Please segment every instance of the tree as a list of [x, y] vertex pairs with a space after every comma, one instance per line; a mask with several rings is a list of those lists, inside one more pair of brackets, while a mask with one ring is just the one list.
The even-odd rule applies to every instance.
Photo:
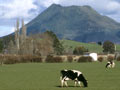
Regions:
[[78, 55], [82, 55], [86, 52], [88, 52], [88, 49], [84, 48], [86, 47], [80, 46], [78, 47], [77, 47], [73, 50], [73, 54]]
[[18, 50], [20, 49], [20, 47], [19, 40], [20, 42], [19, 37], [20, 39], [19, 33], [20, 29], [19, 31], [19, 18], [16, 23], [15, 36], [15, 44]]
[[27, 34], [27, 30], [25, 25], [24, 24], [24, 20], [22, 20], [22, 28], [21, 32], [22, 30], [21, 34], [20, 39], [21, 37], [20, 42], [23, 43], [24, 43], [26, 39], [27, 35], [25, 34]]
[[53, 42], [52, 38], [47, 34], [45, 33], [43, 33], [41, 34], [34, 35], [32, 36], [33, 40], [33, 45], [34, 49], [33, 52], [35, 55], [39, 55], [44, 56], [54, 53]]
[[[14, 47], [16, 47], [16, 49], [18, 54], [22, 54], [23, 53], [23, 54], [26, 53], [25, 51], [26, 49], [29, 48], [28, 44], [26, 44], [26, 40], [27, 38], [26, 38], [27, 36], [26, 36], [26, 32], [28, 31], [26, 30], [26, 26], [24, 25], [24, 20], [22, 20], [22, 27], [21, 27], [21, 32], [19, 28], [19, 19], [17, 20], [17, 22], [16, 22], [16, 29], [15, 29], [15, 44]], [[32, 54], [30, 53], [30, 54]], [[30, 40], [31, 41], [31, 40]], [[29, 44], [30, 44], [30, 43]], [[27, 52], [28, 53], [28, 52]]]
[[17, 48], [15, 46], [14, 42], [11, 40], [8, 45], [7, 49], [9, 54], [17, 54], [18, 52]]
[[0, 52], [2, 52], [3, 48], [3, 42], [0, 38]]
[[55, 54], [59, 55], [62, 54], [63, 54], [64, 48], [57, 37], [54, 33], [55, 32], [50, 31], [46, 31], [47, 34], [51, 36], [49, 37], [52, 37], [53, 41], [53, 46]]
[[100, 42], [99, 40], [98, 45], [100, 45], [101, 47], [102, 43], [101, 40]]
[[103, 52], [112, 53], [116, 52], [115, 51], [115, 46], [113, 42], [109, 41], [105, 41], [103, 44]]

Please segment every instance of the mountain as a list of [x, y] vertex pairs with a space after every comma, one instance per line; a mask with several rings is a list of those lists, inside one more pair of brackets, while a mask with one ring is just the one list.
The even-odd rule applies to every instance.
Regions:
[[46, 30], [50, 30], [54, 32], [58, 37], [62, 39], [62, 38], [67, 39], [83, 42], [95, 42], [108, 40], [112, 41], [116, 43], [120, 43], [120, 23], [117, 22], [110, 18], [109, 17], [100, 15], [99, 13], [95, 11], [92, 7], [88, 6], [69, 6], [65, 7], [60, 5], [54, 4], [53, 4], [40, 14], [34, 19], [31, 21], [26, 25], [28, 30], [28, 34], [33, 34], [45, 32]]

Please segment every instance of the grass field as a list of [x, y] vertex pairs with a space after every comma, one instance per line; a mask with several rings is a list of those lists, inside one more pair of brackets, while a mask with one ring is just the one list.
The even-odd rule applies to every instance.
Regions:
[[[95, 43], [86, 43], [78, 42], [70, 40], [62, 40], [63, 44], [63, 45], [65, 48], [66, 49], [68, 47], [72, 47], [73, 50], [76, 46], [83, 46], [89, 50], [89, 52], [91, 52], [102, 53], [103, 51], [103, 50], [102, 46], [99, 45]], [[120, 51], [120, 45], [118, 44], [116, 44], [116, 50], [119, 51]]]
[[[106, 62], [101, 62], [103, 63], [98, 62], [94, 62], [92, 63], [32, 63], [22, 64], [6, 65], [0, 66], [0, 90], [120, 90], [120, 62], [116, 62], [116, 67], [113, 69], [105, 69], [105, 66]], [[68, 85], [72, 86], [67, 88], [66, 87], [62, 88], [60, 88], [60, 79], [59, 81], [60, 75], [60, 70], [62, 69], [73, 69], [80, 70], [88, 80], [88, 85], [90, 85], [86, 88], [81, 87], [71, 87], [75, 84], [72, 82], [68, 82]]]

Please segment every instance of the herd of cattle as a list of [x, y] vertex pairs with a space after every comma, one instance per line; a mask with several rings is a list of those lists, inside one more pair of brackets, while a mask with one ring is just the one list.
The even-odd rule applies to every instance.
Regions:
[[[83, 72], [81, 72], [77, 70], [65, 70], [67, 69], [63, 70], [60, 71], [61, 75], [60, 79], [61, 81], [61, 86], [62, 88], [65, 84], [66, 87], [68, 87], [67, 81], [72, 80], [74, 81], [75, 85], [74, 85], [75, 87], [78, 83], [79, 86], [81, 86], [80, 83], [82, 82], [84, 86], [84, 87], [88, 87], [88, 81], [87, 81], [82, 73]], [[114, 68], [115, 67], [115, 63], [112, 61], [108, 61], [105, 67], [108, 68]]]

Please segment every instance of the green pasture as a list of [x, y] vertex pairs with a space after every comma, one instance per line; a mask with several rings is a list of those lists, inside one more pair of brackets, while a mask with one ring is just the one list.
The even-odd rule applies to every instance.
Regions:
[[[89, 52], [91, 52], [102, 53], [103, 51], [103, 50], [102, 46], [101, 46], [96, 43], [86, 43], [78, 42], [70, 40], [62, 40], [60, 41], [64, 44], [63, 45], [65, 48], [66, 49], [71, 47], [73, 49], [78, 46], [83, 46], [89, 50]], [[119, 51], [120, 51], [120, 45], [118, 44], [116, 44], [116, 50]]]
[[[20, 64], [6, 65], [0, 66], [0, 90], [120, 90], [120, 62], [116, 62], [116, 67], [112, 69], [106, 69], [105, 66], [106, 62], [101, 62], [103, 63], [97, 62], [93, 62], [91, 63], [32, 63]], [[73, 69], [80, 70], [84, 75], [88, 81], [88, 86], [87, 88], [79, 87], [74, 87], [73, 88], [74, 84], [72, 81], [68, 82], [68, 84], [70, 87], [65, 88], [67, 87], [60, 88], [60, 70], [62, 70], [63, 69]]]

